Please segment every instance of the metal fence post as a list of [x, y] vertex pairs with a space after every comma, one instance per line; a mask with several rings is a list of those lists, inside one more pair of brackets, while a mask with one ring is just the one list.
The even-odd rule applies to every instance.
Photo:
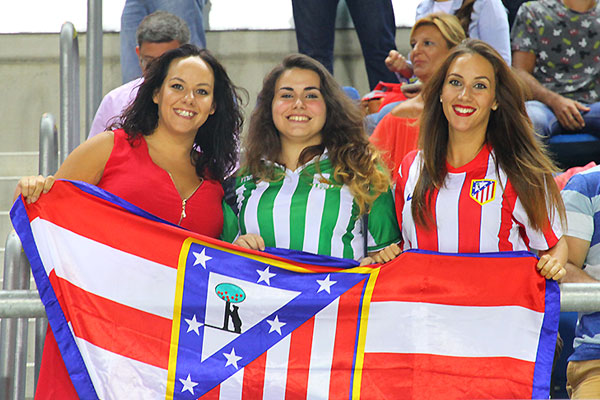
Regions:
[[595, 312], [600, 311], [600, 284], [596, 283], [564, 283], [560, 285], [561, 291], [561, 312], [570, 312], [574, 311], [581, 312]]
[[[4, 318], [0, 323], [0, 398], [8, 400], [18, 400], [25, 398], [27, 333], [28, 323], [28, 318]], [[27, 258], [22, 250], [21, 241], [13, 230], [7, 237], [5, 248], [4, 281], [3, 290], [29, 289], [30, 273]]]
[[102, 80], [103, 58], [103, 42], [102, 13], [102, 0], [88, 0], [87, 28], [86, 43], [86, 53], [87, 57], [86, 64], [86, 135], [90, 130], [92, 121], [98, 107], [102, 99]]
[[[43, 176], [47, 176], [55, 173], [58, 168], [58, 137], [56, 124], [54, 116], [49, 113], [44, 113], [40, 120], [39, 153], [39, 174]], [[37, 386], [45, 337], [47, 328], [47, 318], [43, 317], [38, 317], [35, 322], [34, 379], [34, 393]]]
[[79, 51], [77, 33], [71, 22], [65, 22], [62, 26], [60, 34], [60, 145], [61, 152], [60, 157], [61, 164], [67, 156], [80, 142], [80, 101], [79, 90], [80, 86], [79, 81]]
[[45, 176], [53, 174], [58, 170], [58, 137], [56, 123], [54, 116], [50, 113], [44, 113], [41, 117], [40, 121], [39, 152], [39, 174]]

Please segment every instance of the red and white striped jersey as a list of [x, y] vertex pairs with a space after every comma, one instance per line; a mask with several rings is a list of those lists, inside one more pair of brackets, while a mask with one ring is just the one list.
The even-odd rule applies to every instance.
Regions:
[[527, 215], [511, 183], [502, 169], [497, 170], [493, 152], [487, 145], [471, 162], [459, 168], [454, 168], [447, 164], [448, 171], [443, 188], [434, 192], [433, 201], [434, 207], [431, 211], [436, 225], [429, 229], [416, 225], [411, 212], [412, 194], [420, 174], [422, 162], [422, 153], [415, 151], [407, 155], [402, 162], [396, 182], [395, 198], [398, 221], [402, 231], [403, 249], [418, 249], [454, 253], [480, 253], [504, 251], [534, 250], [546, 250], [554, 246], [562, 235], [562, 230], [558, 213], [555, 209], [552, 221], [546, 230], [542, 232], [530, 226]]

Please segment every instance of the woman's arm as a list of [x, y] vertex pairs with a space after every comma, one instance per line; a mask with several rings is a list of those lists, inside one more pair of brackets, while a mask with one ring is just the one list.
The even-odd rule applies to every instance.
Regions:
[[561, 279], [561, 283], [596, 283], [600, 281], [590, 276], [585, 270], [583, 270], [585, 261], [590, 247], [590, 241], [575, 237], [566, 235], [565, 237], [568, 247], [568, 257], [567, 262], [565, 265], [566, 271], [566, 275]]
[[54, 184], [55, 179], [66, 179], [83, 181], [94, 185], [98, 184], [102, 176], [106, 164], [114, 146], [114, 137], [113, 132], [104, 132], [80, 144], [65, 160], [55, 175], [46, 177], [40, 176], [32, 176], [21, 178], [15, 190], [14, 201], [22, 194], [27, 202], [30, 203], [37, 201], [42, 194], [48, 192]]
[[540, 258], [537, 264], [537, 269], [542, 276], [547, 279], [559, 280], [565, 276], [566, 272], [565, 265], [567, 261], [568, 253], [568, 245], [563, 235], [554, 246], [547, 250], [543, 251], [539, 251]]

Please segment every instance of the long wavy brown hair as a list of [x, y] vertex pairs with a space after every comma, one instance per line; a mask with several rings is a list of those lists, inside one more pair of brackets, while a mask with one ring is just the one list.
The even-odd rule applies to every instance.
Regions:
[[304, 164], [327, 150], [334, 170], [333, 177], [334, 183], [347, 185], [352, 193], [361, 213], [367, 212], [372, 204], [379, 195], [389, 189], [390, 181], [389, 174], [384, 168], [379, 153], [369, 141], [364, 129], [363, 117], [359, 108], [345, 93], [329, 72], [317, 61], [307, 56], [299, 54], [293, 54], [288, 56], [265, 77], [262, 89], [258, 95], [256, 107], [251, 115], [248, 133], [244, 141], [241, 174], [251, 174], [257, 180], [274, 181], [282, 178], [271, 163], [280, 160], [281, 146], [280, 135], [273, 122], [272, 107], [276, 83], [283, 72], [295, 68], [313, 71], [318, 74], [320, 81], [320, 89], [326, 105], [326, 121], [321, 132], [322, 144], [306, 147], [299, 156], [299, 164]]
[[513, 186], [525, 210], [531, 224], [535, 229], [542, 230], [547, 227], [548, 220], [553, 218], [554, 210], [558, 210], [561, 221], [565, 221], [565, 210], [559, 190], [552, 175], [559, 170], [548, 155], [546, 150], [537, 138], [525, 107], [525, 89], [523, 84], [507, 65], [497, 51], [483, 41], [472, 39], [467, 39], [452, 50], [446, 60], [425, 87], [423, 92], [424, 108], [420, 122], [419, 142], [424, 162], [413, 194], [412, 209], [413, 219], [420, 225], [426, 227], [432, 226], [431, 206], [433, 191], [442, 187], [447, 174], [446, 164], [448, 145], [448, 122], [439, 101], [448, 70], [455, 59], [464, 54], [478, 54], [490, 62], [494, 69], [496, 86], [495, 91], [498, 108], [490, 114], [485, 141], [493, 149], [497, 169], [502, 168]]

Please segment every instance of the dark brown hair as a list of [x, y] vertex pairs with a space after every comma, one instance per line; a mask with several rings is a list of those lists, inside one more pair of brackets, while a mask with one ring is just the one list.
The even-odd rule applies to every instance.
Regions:
[[346, 95], [330, 73], [317, 61], [307, 56], [299, 54], [293, 54], [288, 56], [265, 77], [262, 89], [258, 96], [256, 106], [250, 117], [249, 131], [244, 142], [244, 153], [241, 174], [252, 174], [255, 179], [269, 181], [279, 179], [272, 164], [263, 161], [279, 161], [281, 150], [280, 135], [273, 122], [272, 103], [275, 93], [276, 82], [285, 71], [296, 68], [315, 72], [320, 77], [320, 90], [326, 105], [326, 121], [322, 129], [322, 144], [305, 148], [299, 156], [299, 163], [303, 164], [327, 150], [334, 170], [333, 179], [348, 186], [361, 212], [365, 212], [379, 194], [388, 190], [390, 180], [389, 175], [383, 168], [379, 153], [369, 141], [364, 129], [363, 116], [358, 106]]
[[219, 62], [208, 50], [199, 48], [191, 44], [187, 44], [178, 48], [169, 50], [150, 64], [134, 101], [124, 112], [120, 119], [114, 126], [123, 128], [132, 142], [138, 135], [151, 135], [158, 125], [158, 105], [153, 102], [153, 94], [160, 89], [168, 73], [169, 68], [174, 60], [190, 57], [199, 57], [210, 67], [214, 75], [214, 103], [215, 111], [197, 131], [194, 141], [194, 148], [190, 150], [190, 157], [199, 177], [206, 177], [207, 173], [210, 178], [223, 181], [235, 167], [237, 162], [238, 144], [238, 139], [243, 121], [243, 116], [241, 108], [242, 102], [239, 92], [245, 92], [232, 83], [224, 68]]

